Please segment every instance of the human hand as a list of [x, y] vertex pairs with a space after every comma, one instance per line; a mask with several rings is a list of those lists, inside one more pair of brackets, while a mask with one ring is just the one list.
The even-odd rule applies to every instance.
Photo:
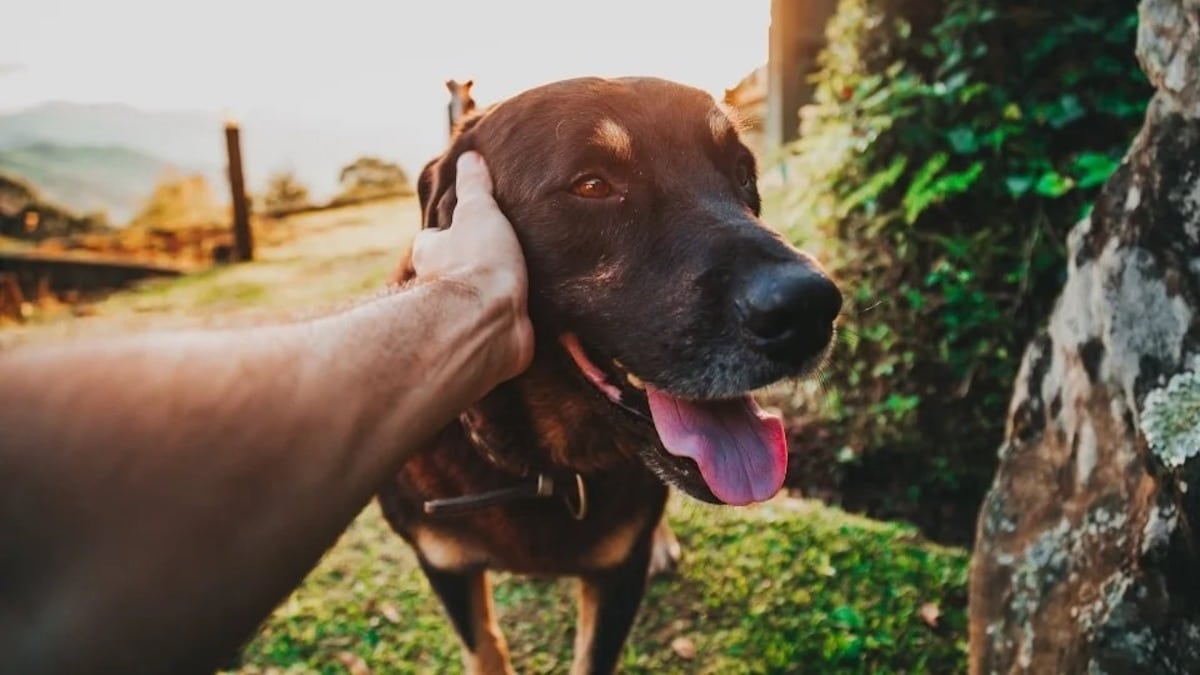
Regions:
[[457, 160], [456, 192], [457, 203], [452, 216], [452, 226], [442, 230], [425, 228], [414, 238], [411, 254], [411, 268], [417, 280], [448, 280], [468, 289], [480, 299], [486, 312], [495, 314], [500, 323], [499, 353], [501, 381], [516, 375], [528, 367], [533, 355], [533, 331], [527, 313], [528, 280], [525, 260], [512, 226], [492, 197], [493, 183], [483, 158], [475, 152], [464, 152]]

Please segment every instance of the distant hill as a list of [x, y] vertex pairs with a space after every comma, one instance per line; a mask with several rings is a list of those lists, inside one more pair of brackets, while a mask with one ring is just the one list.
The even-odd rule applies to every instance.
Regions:
[[103, 220], [87, 215], [79, 215], [48, 200], [37, 190], [23, 180], [0, 172], [0, 245], [10, 247], [13, 241], [35, 242], [54, 237], [63, 237], [77, 234], [106, 232], [110, 229]]
[[68, 146], [45, 142], [37, 142], [23, 146], [0, 149], [0, 172], [20, 176], [33, 184], [48, 198], [80, 213], [104, 211], [113, 222], [121, 223], [131, 218], [150, 193], [157, 180], [175, 167], [169, 162], [142, 152], [121, 146]]
[[[92, 204], [104, 204], [115, 222], [122, 222], [131, 209], [127, 200], [136, 178], [149, 176], [139, 194], [149, 196], [160, 168], [171, 165], [206, 176], [223, 197], [225, 158], [222, 115], [215, 111], [146, 111], [122, 104], [88, 104], [53, 102], [14, 112], [0, 114], [0, 158], [0, 166], [25, 177], [57, 200], [76, 208], [94, 208]], [[248, 115], [241, 120], [243, 153], [249, 190], [260, 191], [273, 171], [288, 170], [309, 187], [315, 201], [333, 197], [341, 168], [363, 155], [373, 155], [399, 162], [411, 176], [432, 153], [429, 148], [441, 149], [445, 140], [407, 137], [405, 121], [370, 125], [351, 120], [307, 120], [298, 113], [295, 117]]]
[[222, 165], [219, 117], [201, 112], [147, 112], [122, 104], [81, 104], [65, 102], [51, 102], [21, 111], [0, 115], [0, 149], [26, 146], [36, 143], [51, 143], [56, 145], [101, 147], [118, 146], [183, 165], [218, 167]]

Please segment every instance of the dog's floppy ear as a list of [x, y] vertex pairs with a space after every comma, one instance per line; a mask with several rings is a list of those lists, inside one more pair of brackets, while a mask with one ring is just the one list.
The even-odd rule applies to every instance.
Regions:
[[455, 189], [457, 160], [461, 154], [475, 148], [473, 131], [481, 116], [477, 115], [463, 120], [448, 150], [439, 157], [427, 163], [419, 176], [417, 189], [422, 215], [422, 228], [442, 228], [449, 226], [457, 198]]
[[[441, 158], [436, 158], [426, 163], [419, 174], [417, 185], [417, 193], [422, 217], [423, 227], [428, 210], [433, 187], [434, 171]], [[402, 252], [396, 268], [391, 277], [392, 283], [404, 283], [416, 275], [412, 265], [413, 242], [410, 241]]]
[[[444, 228], [449, 226], [457, 200], [455, 188], [457, 159], [462, 153], [475, 148], [471, 131], [482, 116], [477, 114], [465, 119], [460, 126], [448, 150], [440, 156], [426, 163], [418, 176], [417, 192], [422, 218], [422, 228]], [[402, 253], [397, 267], [392, 276], [392, 282], [403, 283], [415, 275], [411, 262], [412, 242]]]
[[433, 171], [441, 157], [437, 157], [427, 162], [423, 167], [418, 177], [417, 192], [421, 214], [423, 220], [432, 191], [433, 175]]

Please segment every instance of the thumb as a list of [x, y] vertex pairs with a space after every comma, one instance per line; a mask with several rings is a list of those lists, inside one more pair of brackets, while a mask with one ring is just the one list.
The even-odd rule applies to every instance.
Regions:
[[444, 250], [446, 246], [446, 239], [449, 235], [449, 231], [433, 228], [420, 230], [414, 237], [411, 243], [411, 253], [409, 263], [414, 274], [418, 276], [423, 276], [430, 271], [431, 264], [436, 267], [444, 256]]
[[465, 206], [473, 211], [480, 206], [489, 206], [495, 202], [492, 198], [493, 184], [487, 167], [481, 155], [474, 151], [466, 151], [459, 156], [456, 163], [456, 191], [458, 208]]

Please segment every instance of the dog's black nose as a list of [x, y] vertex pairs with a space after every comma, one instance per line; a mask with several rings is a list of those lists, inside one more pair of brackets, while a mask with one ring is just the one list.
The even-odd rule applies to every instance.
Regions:
[[827, 276], [805, 264], [789, 264], [766, 267], [757, 271], [748, 280], [734, 302], [740, 320], [745, 330], [754, 337], [760, 346], [771, 353], [803, 359], [825, 348], [832, 335], [832, 324], [841, 310], [842, 296], [836, 285]]

